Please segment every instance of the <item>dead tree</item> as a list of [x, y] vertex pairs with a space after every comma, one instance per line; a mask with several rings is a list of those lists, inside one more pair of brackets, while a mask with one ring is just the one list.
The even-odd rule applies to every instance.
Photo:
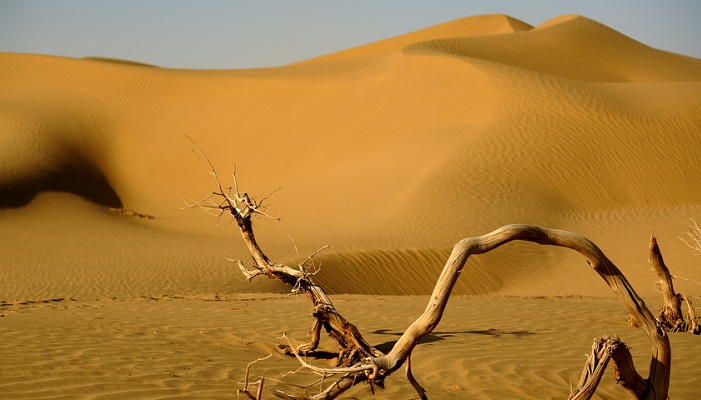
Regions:
[[337, 364], [340, 367], [348, 367], [360, 363], [365, 359], [378, 357], [383, 354], [369, 344], [354, 325], [349, 322], [338, 313], [330, 299], [323, 289], [312, 280], [314, 271], [306, 267], [309, 258], [294, 268], [271, 261], [260, 248], [254, 235], [252, 223], [254, 217], [261, 216], [272, 218], [264, 212], [263, 200], [255, 201], [246, 192], [239, 193], [235, 170], [233, 174], [234, 187], [223, 187], [216, 171], [204, 152], [197, 146], [193, 150], [214, 177], [218, 189], [202, 201], [187, 205], [215, 212], [219, 216], [227, 214], [233, 217], [253, 259], [253, 269], [247, 269], [240, 260], [230, 260], [236, 263], [249, 281], [260, 275], [279, 280], [291, 286], [293, 292], [306, 295], [312, 303], [311, 313], [313, 318], [310, 342], [289, 350], [289, 352], [303, 355], [312, 354], [318, 347], [322, 328], [340, 345], [340, 351]]
[[[206, 155], [198, 148], [200, 157], [205, 163], [216, 180], [217, 188], [206, 200], [188, 206], [203, 208], [232, 216], [252, 257], [253, 265], [247, 268], [241, 261], [234, 260], [248, 281], [261, 275], [284, 282], [292, 287], [294, 293], [304, 293], [312, 303], [312, 340], [295, 348], [290, 342], [290, 352], [297, 356], [302, 366], [327, 377], [338, 377], [325, 389], [307, 399], [334, 399], [358, 383], [365, 382], [382, 387], [386, 378], [404, 366], [409, 380], [421, 399], [427, 399], [427, 394], [411, 373], [411, 353], [421, 338], [433, 331], [440, 322], [454, 285], [471, 255], [489, 252], [511, 241], [523, 241], [568, 248], [580, 253], [592, 269], [604, 280], [627, 310], [632, 324], [643, 330], [652, 345], [651, 359], [648, 378], [643, 378], [636, 372], [629, 349], [618, 339], [603, 337], [596, 340], [578, 386], [571, 394], [570, 399], [590, 399], [604, 372], [609, 360], [613, 361], [617, 381], [637, 399], [663, 400], [667, 398], [670, 378], [671, 352], [668, 331], [685, 331], [698, 333], [698, 324], [688, 299], [687, 304], [691, 311], [686, 322], [681, 316], [679, 295], [674, 294], [669, 272], [664, 265], [655, 237], [651, 237], [650, 262], [660, 275], [661, 288], [672, 295], [665, 295], [665, 306], [659, 320], [653, 315], [622, 273], [593, 242], [579, 235], [566, 231], [530, 225], [507, 225], [481, 236], [463, 239], [455, 245], [437, 281], [425, 310], [403, 334], [386, 355], [367, 342], [355, 326], [340, 315], [323, 289], [313, 281], [313, 272], [304, 267], [309, 258], [295, 268], [271, 261], [260, 248], [254, 235], [252, 221], [255, 216], [267, 216], [262, 201], [258, 202], [239, 190], [234, 173], [234, 187], [224, 187]], [[320, 368], [307, 363], [300, 355], [312, 354], [317, 349], [322, 328], [335, 340], [340, 349], [336, 368]], [[286, 393], [287, 398], [300, 398]]]
[[[641, 300], [639, 301], [643, 308], [631, 311], [629, 302], [637, 296], [630, 286], [630, 293], [620, 293], [609, 284], [627, 308], [632, 325], [643, 329], [653, 345], [653, 350], [649, 376], [646, 380], [636, 372], [629, 349], [620, 339], [603, 336], [594, 341], [591, 354], [581, 376], [578, 386], [571, 394], [570, 399], [590, 399], [599, 383], [609, 360], [613, 362], [615, 371], [615, 380], [625, 388], [637, 399], [666, 399], [669, 386], [669, 376], [671, 369], [671, 350], [665, 332], [684, 332], [699, 335], [701, 331], [690, 299], [674, 291], [672, 277], [664, 261], [655, 236], [650, 237], [648, 261], [658, 277], [658, 282], [664, 303], [658, 318], [654, 318]], [[682, 300], [687, 304], [686, 321], [684, 318], [681, 309]], [[634, 314], [640, 314], [644, 320], [644, 326], [639, 318], [634, 318]], [[632, 305], [639, 304], [635, 300]]]
[[[649, 261], [652, 268], [658, 276], [658, 285], [661, 291], [664, 303], [659, 316], [658, 321], [664, 329], [670, 332], [685, 332], [697, 335], [701, 334], [701, 330], [698, 323], [698, 319], [695, 314], [690, 298], [675, 292], [673, 284], [673, 278], [668, 268], [665, 263], [654, 235], [650, 242], [650, 254]], [[682, 302], [687, 304], [686, 320], [682, 313]]]

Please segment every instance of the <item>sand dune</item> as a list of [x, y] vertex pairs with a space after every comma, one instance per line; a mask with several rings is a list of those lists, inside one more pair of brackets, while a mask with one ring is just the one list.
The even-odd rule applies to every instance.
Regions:
[[[288, 236], [292, 236], [303, 253], [329, 243], [333, 260], [324, 279], [330, 282], [346, 267], [373, 270], [381, 283], [383, 274], [396, 274], [401, 264], [422, 281], [422, 271], [439, 269], [440, 256], [409, 257], [404, 249], [420, 254], [444, 254], [461, 237], [481, 234], [506, 223], [528, 222], [577, 231], [606, 247], [637, 284], [650, 281], [644, 265], [647, 236], [654, 231], [682, 274], [699, 281], [694, 261], [676, 238], [699, 212], [700, 174], [701, 62], [652, 49], [594, 21], [578, 16], [559, 17], [534, 28], [503, 15], [467, 18], [302, 63], [278, 68], [222, 71], [173, 70], [97, 59], [72, 59], [16, 54], [2, 54], [2, 163], [0, 178], [4, 219], [20, 218], [34, 198], [48, 192], [70, 192], [99, 205], [132, 209], [157, 218], [135, 229], [159, 238], [168, 228], [195, 235], [185, 241], [203, 242], [200, 235], [231, 236], [231, 255], [245, 257], [233, 231], [211, 228], [212, 219], [198, 212], [180, 210], [184, 199], [196, 199], [211, 191], [212, 181], [190, 150], [189, 134], [204, 150], [225, 177], [236, 162], [242, 183], [249, 192], [262, 197], [278, 187], [270, 212], [283, 217], [283, 222], [260, 221], [261, 238], [272, 252], [291, 261], [296, 257]], [[562, 263], [547, 250], [526, 248], [523, 256], [504, 255], [505, 261], [480, 262], [498, 284], [468, 282], [464, 293], [497, 292], [538, 270], [569, 277], [578, 260]], [[60, 269], [85, 259], [70, 249], [73, 237], [55, 234]], [[379, 293], [384, 287], [350, 277], [333, 286], [344, 292]], [[42, 202], [55, 213], [72, 212], [86, 215], [97, 212], [72, 200]], [[4, 223], [10, 246], [21, 254], [32, 247], [9, 233], [23, 228]], [[581, 287], [564, 282], [554, 289], [541, 284], [536, 290], [581, 294]], [[130, 249], [133, 241], [104, 235], [104, 247]], [[46, 267], [22, 257], [12, 257], [18, 269], [27, 271]], [[392, 289], [391, 293], [415, 293], [431, 286], [422, 282]], [[143, 263], [145, 253], [124, 251], [126, 264]], [[525, 258], [525, 275], [505, 265]], [[387, 255], [381, 265], [372, 262], [373, 253]], [[98, 247], [93, 262], [104, 262]], [[50, 232], [54, 220], [40, 222]], [[156, 266], [155, 260], [144, 265], [144, 271]], [[226, 263], [212, 256], [211, 264]], [[19, 296], [10, 289], [4, 297]], [[88, 232], [73, 230], [77, 238]]]
[[[287, 221], [270, 228], [275, 251], [290, 251], [287, 233], [313, 247], [320, 232], [336, 248], [358, 251], [403, 248], [449, 248], [454, 240], [510, 222], [533, 222], [569, 229], [586, 229], [568, 221], [599, 210], [659, 210], [660, 222], [643, 227], [647, 232], [681, 232], [698, 207], [699, 140], [700, 64], [649, 48], [582, 16], [559, 18], [531, 30], [504, 15], [468, 18], [305, 63], [273, 69], [236, 71], [176, 71], [89, 59], [75, 60], [12, 54], [5, 54], [4, 127], [3, 202], [7, 206], [24, 206], [40, 191], [69, 191], [102, 205], [131, 208], [191, 227], [204, 216], [180, 211], [181, 199], [206, 193], [211, 182], [189, 151], [188, 134], [202, 146], [223, 173], [235, 161], [250, 192], [264, 193], [280, 186], [285, 189], [275, 197], [276, 212]], [[628, 241], [607, 237], [615, 249]], [[419, 273], [429, 262], [409, 262]], [[394, 264], [411, 261], [395, 254]], [[346, 291], [364, 291], [352, 284]]]
[[[25, 304], [38, 319], [47, 317], [31, 303], [55, 300], [114, 307], [129, 315], [136, 308], [102, 304], [108, 297], [129, 300], [156, 296], [198, 298], [249, 292], [281, 292], [287, 289], [270, 282], [246, 282], [225, 258], [248, 258], [234, 228], [196, 209], [183, 210], [186, 201], [200, 200], [213, 190], [215, 182], [191, 150], [195, 140], [228, 183], [235, 162], [240, 185], [255, 197], [273, 193], [267, 211], [283, 221], [260, 219], [256, 226], [261, 244], [275, 259], [294, 264], [325, 244], [332, 246], [314, 259], [321, 270], [316, 278], [332, 293], [387, 295], [424, 295], [429, 292], [453, 244], [463, 237], [481, 235], [507, 223], [530, 223], [574, 231], [596, 241], [644, 296], [657, 296], [652, 274], [647, 265], [647, 241], [655, 232], [681, 292], [699, 294], [699, 259], [677, 238], [701, 214], [701, 60], [648, 47], [597, 22], [580, 16], [560, 16], [535, 27], [502, 14], [466, 18], [283, 67], [239, 70], [179, 70], [100, 58], [75, 59], [25, 54], [0, 54], [0, 207], [0, 297], [8, 317], [15, 318]], [[512, 244], [471, 261], [454, 290], [459, 294], [513, 296], [609, 296], [609, 290], [579, 257], [566, 251], [527, 244]], [[520, 370], [511, 358], [463, 366], [436, 356], [427, 365], [444, 365], [436, 374], [454, 371], [457, 385], [441, 380], [442, 397], [463, 389], [484, 398], [544, 398], [560, 397], [573, 368]], [[175, 380], [174, 363], [158, 364], [171, 376], [147, 377], [144, 368], [121, 358], [147, 382], [137, 397], [156, 398], [194, 387]], [[71, 371], [58, 372], [40, 384], [46, 389], [32, 399], [50, 397], [55, 378], [75, 393], [100, 393], [133, 398], [128, 381], [101, 389], [83, 387]], [[238, 366], [191, 370], [191, 379], [202, 374], [229, 380], [241, 370]], [[41, 383], [14, 376], [0, 384], [12, 394]], [[681, 378], [681, 398], [698, 383], [691, 367]], [[505, 377], [493, 393], [494, 382], [471, 380], [481, 367], [484, 374]], [[235, 344], [234, 356], [249, 360], [272, 345], [253, 351]], [[193, 313], [214, 312], [198, 303], [186, 303]], [[538, 321], [508, 329], [531, 330]], [[590, 323], [571, 321], [573, 332]], [[202, 389], [217, 397], [221, 386]], [[597, 299], [589, 299], [585, 307], [597, 309]], [[154, 309], [144, 317], [154, 318], [162, 312]], [[547, 306], [557, 308], [559, 303], [549, 297]], [[65, 353], [80, 346], [66, 344]], [[13, 365], [27, 361], [15, 356]], [[588, 351], [585, 342], [576, 354]]]

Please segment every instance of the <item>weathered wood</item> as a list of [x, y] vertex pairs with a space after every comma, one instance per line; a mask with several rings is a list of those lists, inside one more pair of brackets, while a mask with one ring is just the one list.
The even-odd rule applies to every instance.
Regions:
[[[651, 238], [651, 252], [650, 261], [658, 272], [665, 299], [662, 323], [656, 319], [622, 273], [594, 243], [579, 235], [565, 231], [529, 225], [507, 225], [485, 235], [463, 239], [455, 245], [437, 281], [425, 310], [403, 334], [388, 353], [384, 354], [370, 345], [362, 336], [356, 327], [340, 315], [323, 289], [315, 283], [303, 263], [296, 268], [272, 262], [260, 248], [253, 233], [252, 216], [266, 215], [261, 202], [255, 202], [246, 193], [240, 194], [234, 177], [234, 188], [224, 188], [209, 161], [202, 153], [210, 168], [210, 172], [215, 178], [219, 189], [209, 197], [216, 199], [205, 206], [200, 202], [193, 205], [202, 208], [219, 210], [219, 215], [228, 214], [234, 218], [253, 260], [251, 270], [240, 261], [235, 261], [248, 280], [260, 275], [279, 280], [291, 286], [294, 293], [303, 293], [311, 300], [313, 321], [311, 342], [290, 349], [297, 356], [312, 353], [318, 346], [322, 326], [339, 345], [340, 352], [336, 368], [325, 369], [312, 366], [299, 358], [304, 367], [326, 374], [341, 374], [341, 377], [310, 399], [333, 399], [360, 382], [369, 382], [371, 386], [382, 386], [385, 379], [403, 365], [407, 367], [407, 377], [421, 399], [427, 399], [426, 393], [413, 376], [410, 361], [412, 351], [423, 337], [433, 331], [440, 322], [454, 286], [470, 256], [486, 253], [515, 240], [568, 248], [580, 253], [589, 265], [609, 286], [628, 312], [631, 322], [646, 334], [652, 346], [651, 360], [648, 377], [644, 379], [635, 370], [630, 353], [625, 345], [618, 340], [603, 338], [594, 344], [591, 356], [576, 390], [571, 394], [570, 399], [589, 399], [598, 385], [609, 359], [613, 360], [617, 380], [638, 399], [663, 400], [667, 398], [671, 366], [671, 351], [666, 327], [681, 319], [680, 305], [682, 297], [674, 292], [671, 277], [664, 263], [655, 239]], [[691, 318], [696, 322], [691, 303], [687, 301]]]
[[[673, 283], [673, 277], [665, 263], [655, 237], [651, 236], [649, 248], [650, 248], [649, 262], [652, 268], [658, 276], [658, 285], [662, 294], [664, 304], [660, 312], [659, 322], [664, 329], [670, 332], [685, 332], [695, 334], [701, 334], [701, 329], [699, 329], [698, 320], [695, 316], [694, 310], [691, 305], [691, 301], [675, 291]], [[682, 304], [683, 300], [687, 305], [687, 320], [685, 320], [682, 310]]]
[[[340, 347], [340, 353], [338, 359], [338, 366], [350, 366], [368, 357], [372, 357], [382, 354], [366, 341], [356, 327], [339, 314], [330, 299], [323, 289], [313, 281], [312, 277], [300, 269], [295, 269], [281, 264], [273, 263], [264, 253], [258, 244], [253, 233], [251, 218], [259, 205], [246, 198], [246, 207], [235, 204], [228, 205], [228, 211], [235, 218], [243, 239], [251, 253], [254, 263], [252, 272], [246, 269], [243, 263], [239, 262], [240, 269], [250, 278], [260, 274], [279, 280], [293, 287], [295, 291], [305, 294], [310, 300], [312, 304], [313, 325], [312, 330], [312, 340], [308, 343], [300, 345], [296, 351], [307, 355], [318, 348], [320, 328], [322, 326]], [[242, 210], [250, 210], [248, 213]]]
[[[330, 299], [323, 289], [313, 281], [312, 277], [305, 269], [302, 262], [297, 269], [271, 261], [258, 244], [253, 231], [253, 217], [258, 216], [271, 217], [264, 212], [263, 200], [257, 202], [245, 192], [240, 193], [235, 171], [233, 175], [234, 187], [227, 187], [222, 184], [216, 171], [204, 151], [193, 141], [196, 148], [192, 150], [208, 169], [210, 174], [214, 177], [217, 189], [204, 200], [187, 206], [201, 208], [207, 211], [214, 210], [220, 217], [225, 214], [230, 215], [235, 220], [243, 240], [246, 245], [253, 260], [252, 269], [247, 268], [241, 260], [230, 260], [236, 263], [245, 277], [249, 280], [261, 275], [284, 282], [293, 288], [293, 292], [306, 294], [312, 304], [313, 325], [311, 330], [313, 339], [308, 343], [299, 345], [295, 352], [309, 354], [318, 348], [320, 330], [322, 326], [340, 347], [338, 366], [351, 366], [367, 358], [382, 355], [380, 351], [371, 346], [362, 336], [358, 329], [339, 314]], [[362, 382], [362, 376], [357, 379]]]
[[658, 276], [658, 284], [661, 291], [664, 303], [663, 307], [660, 312], [660, 321], [664, 328], [670, 331], [674, 331], [679, 324], [684, 324], [684, 320], [681, 311], [681, 302], [680, 295], [674, 292], [673, 279], [665, 263], [659, 248], [656, 238], [651, 235], [649, 249], [649, 262], [652, 268]]
[[637, 399], [656, 398], [650, 395], [650, 390], [657, 390], [655, 386], [650, 385], [647, 380], [641, 377], [637, 372], [634, 365], [632, 356], [629, 349], [624, 343], [619, 341], [612, 347], [611, 358], [614, 364], [616, 382], [626, 389]]
[[578, 385], [572, 392], [568, 400], [589, 400], [594, 394], [607, 367], [609, 360], [613, 363], [616, 382], [626, 389], [637, 399], [642, 399], [646, 397], [650, 388], [646, 380], [638, 374], [634, 366], [633, 359], [628, 347], [618, 338], [604, 336], [594, 340], [591, 353], [584, 368]]
[[[425, 311], [403, 334], [388, 354], [372, 354], [373, 350], [369, 345], [364, 357], [347, 357], [356, 361], [348, 373], [312, 399], [327, 399], [334, 398], [361, 381], [380, 383], [404, 364], [421, 338], [435, 329], [441, 319], [453, 288], [469, 257], [474, 254], [483, 254], [515, 240], [569, 248], [583, 255], [590, 267], [601, 276], [625, 307], [633, 323], [645, 332], [652, 345], [652, 356], [648, 379], [637, 378], [637, 373], [622, 357], [616, 369], [621, 371], [621, 382], [640, 399], [664, 400], [668, 391], [671, 362], [671, 352], [667, 334], [621, 272], [594, 243], [583, 237], [570, 232], [529, 225], [508, 225], [482, 236], [464, 239], [456, 244], [438, 279]], [[273, 278], [282, 280], [294, 287], [299, 287], [310, 297], [316, 309], [332, 311], [321, 315], [320, 319], [331, 335], [347, 353], [359, 354], [363, 348], [361, 343], [353, 342], [362, 337], [353, 326], [343, 319], [333, 308], [325, 293], [307, 277], [303, 276], [300, 271], [271, 263], [262, 255], [254, 256], [258, 271]], [[261, 251], [249, 230], [251, 226], [243, 222], [240, 226], [245, 241], [256, 252]], [[420, 389], [416, 389], [421, 396], [425, 396]], [[246, 214], [237, 213], [239, 218]]]
[[571, 400], [589, 400], [594, 394], [607, 367], [610, 360], [613, 349], [620, 341], [617, 339], [613, 339], [605, 336], [600, 338], [595, 339], [592, 347], [592, 351], [585, 365], [577, 387], [573, 389], [568, 399]]
[[[671, 350], [667, 334], [658, 324], [655, 318], [622, 273], [595, 244], [583, 237], [570, 232], [528, 225], [508, 225], [482, 236], [464, 239], [456, 244], [438, 280], [424, 313], [408, 328], [388, 354], [370, 360], [379, 371], [373, 375], [382, 376], [390, 374], [403, 364], [421, 338], [432, 331], [439, 323], [453, 287], [470, 255], [486, 253], [514, 240], [527, 241], [545, 245], [550, 245], [569, 248], [583, 255], [588, 263], [604, 280], [627, 310], [630, 317], [646, 334], [652, 345], [652, 358], [647, 382], [654, 389], [647, 392], [645, 399], [665, 400], [668, 392], [671, 363]], [[374, 378], [372, 373], [369, 378]]]

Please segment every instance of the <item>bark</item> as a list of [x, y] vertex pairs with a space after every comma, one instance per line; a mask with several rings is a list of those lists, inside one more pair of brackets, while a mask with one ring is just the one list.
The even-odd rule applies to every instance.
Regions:
[[[651, 235], [650, 244], [650, 251], [649, 262], [652, 268], [658, 276], [658, 284], [662, 294], [664, 304], [660, 312], [659, 322], [664, 329], [670, 332], [686, 332], [698, 335], [701, 334], [701, 330], [699, 326], [689, 299], [685, 299], [681, 294], [675, 292], [673, 284], [673, 278], [668, 268], [665, 263], [659, 248], [656, 238]], [[685, 320], [682, 311], [682, 301], [687, 302], [688, 312], [688, 320]]]
[[614, 364], [615, 372], [615, 380], [626, 389], [637, 399], [651, 398], [650, 394], [650, 390], [657, 390], [654, 386], [648, 384], [648, 382], [638, 374], [634, 366], [632, 356], [628, 347], [621, 342], [612, 347], [611, 357]]
[[611, 358], [611, 354], [614, 347], [621, 342], [617, 339], [613, 339], [608, 337], [602, 337], [594, 340], [592, 347], [592, 352], [587, 361], [584, 368], [579, 382], [577, 386], [570, 395], [569, 400], [575, 400], [590, 399], [595, 392], [606, 369]]
[[625, 388], [637, 399], [646, 398], [649, 388], [645, 379], [638, 374], [634, 366], [632, 356], [627, 346], [618, 338], [612, 338], [604, 336], [594, 340], [592, 347], [592, 351], [585, 366], [578, 385], [571, 393], [569, 400], [588, 400], [593, 396], [610, 360], [614, 365], [616, 382]]
[[337, 366], [351, 366], [368, 357], [374, 357], [382, 354], [367, 342], [355, 326], [349, 322], [338, 313], [330, 299], [323, 289], [313, 281], [311, 276], [302, 269], [296, 269], [280, 264], [274, 263], [266, 256], [257, 243], [253, 233], [251, 217], [258, 206], [249, 199], [246, 207], [250, 212], [243, 212], [244, 208], [233, 205], [229, 212], [234, 216], [242, 236], [253, 258], [253, 269], [249, 270], [239, 261], [238, 266], [249, 280], [260, 274], [284, 282], [293, 287], [295, 292], [304, 293], [312, 303], [311, 313], [313, 317], [313, 323], [311, 331], [312, 337], [310, 342], [299, 346], [296, 351], [302, 354], [310, 354], [318, 348], [321, 330], [322, 326], [327, 332], [339, 345], [340, 350]]

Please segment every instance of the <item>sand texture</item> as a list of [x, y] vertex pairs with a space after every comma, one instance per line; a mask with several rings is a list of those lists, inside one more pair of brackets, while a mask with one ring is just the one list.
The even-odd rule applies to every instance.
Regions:
[[[294, 264], [324, 245], [331, 246], [313, 259], [320, 270], [315, 279], [339, 299], [339, 309], [376, 343], [390, 343], [419, 314], [453, 245], [464, 237], [481, 235], [507, 223], [527, 223], [574, 231], [596, 242], [656, 311], [660, 301], [647, 260], [649, 235], [655, 233], [680, 293], [701, 294], [701, 260], [678, 238], [701, 216], [701, 60], [649, 47], [581, 15], [560, 16], [535, 27], [502, 14], [470, 17], [290, 65], [273, 68], [234, 70], [179, 70], [103, 58], [78, 59], [0, 52], [0, 399], [234, 398], [247, 362], [273, 352], [257, 373], [278, 378], [296, 365], [277, 351], [283, 331], [302, 341], [309, 327], [308, 304], [283, 294], [289, 289], [261, 278], [248, 283], [226, 258], [249, 259], [234, 225], [187, 206], [214, 191], [216, 182], [192, 150], [199, 145], [228, 186], [235, 167], [240, 187], [257, 199], [270, 195], [266, 212], [282, 219], [257, 219], [256, 232], [261, 246], [277, 261]], [[576, 383], [594, 336], [618, 334], [633, 347], [637, 368], [645, 373], [649, 346], [640, 332], [626, 325], [625, 311], [577, 253], [518, 242], [471, 259], [456, 287], [444, 321], [415, 353], [415, 373], [433, 398], [524, 399], [567, 398], [570, 382]], [[673, 337], [672, 399], [701, 399], [701, 373], [698, 337]], [[414, 394], [400, 373], [373, 397], [361, 386], [349, 398], [408, 398]], [[597, 398], [626, 398], [608, 374]]]

